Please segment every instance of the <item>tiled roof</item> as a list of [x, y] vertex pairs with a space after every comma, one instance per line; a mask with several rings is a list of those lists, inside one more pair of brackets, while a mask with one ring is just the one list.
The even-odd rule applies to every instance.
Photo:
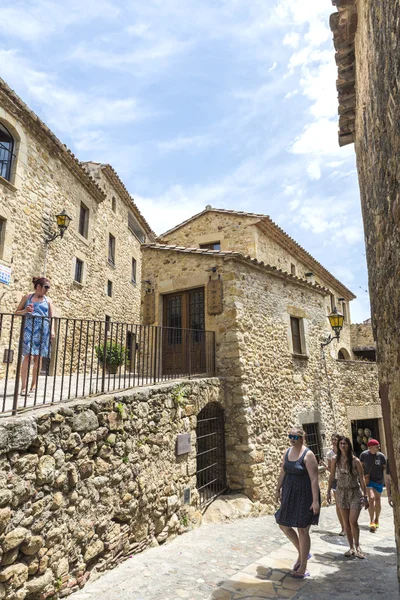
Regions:
[[156, 243], [142, 244], [142, 250], [151, 249], [166, 251], [171, 251], [184, 254], [188, 254], [208, 256], [213, 256], [218, 258], [227, 259], [231, 258], [239, 261], [243, 261], [251, 266], [260, 267], [272, 274], [282, 278], [287, 279], [293, 282], [313, 289], [324, 295], [324, 296], [329, 294], [330, 290], [318, 284], [306, 280], [291, 274], [278, 268], [264, 263], [264, 262], [238, 252], [232, 251], [223, 251], [195, 248], [188, 248], [180, 246]]
[[48, 127], [21, 99], [6, 83], [3, 79], [0, 78], [0, 91], [3, 95], [3, 99], [10, 104], [10, 110], [14, 115], [28, 126], [33, 127], [40, 131], [44, 134], [44, 138], [50, 142], [53, 148], [59, 153], [59, 157], [88, 190], [98, 201], [103, 201], [106, 197], [104, 192], [96, 182], [85, 169], [82, 164], [75, 156], [56, 136]]
[[235, 210], [206, 207], [205, 210], [195, 215], [159, 236], [157, 240], [161, 241], [171, 233], [209, 212], [223, 213], [252, 218], [257, 218], [260, 220], [254, 224], [277, 241], [280, 245], [289, 250], [313, 269], [336, 289], [340, 291], [342, 294], [350, 299], [356, 299], [355, 295], [326, 269], [309, 253], [292, 238], [267, 215]]

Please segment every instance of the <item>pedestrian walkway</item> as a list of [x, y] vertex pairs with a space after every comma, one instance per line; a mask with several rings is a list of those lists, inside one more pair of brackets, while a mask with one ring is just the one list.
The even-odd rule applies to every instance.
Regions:
[[390, 600], [400, 599], [396, 571], [396, 559], [392, 512], [385, 498], [381, 525], [376, 533], [369, 533], [368, 513], [363, 511], [361, 518], [361, 545], [367, 556], [365, 560], [343, 557], [347, 547], [345, 539], [334, 534], [338, 531], [335, 508], [331, 507], [322, 509], [320, 525], [312, 531], [312, 559], [308, 562], [312, 577], [306, 580], [294, 580], [289, 574], [296, 557], [293, 547], [280, 532], [273, 517], [243, 519], [230, 523], [207, 525], [177, 538], [170, 543], [127, 559], [124, 563], [71, 596], [71, 600], [254, 600], [278, 598], [290, 598], [294, 600], [328, 600], [383, 598]]

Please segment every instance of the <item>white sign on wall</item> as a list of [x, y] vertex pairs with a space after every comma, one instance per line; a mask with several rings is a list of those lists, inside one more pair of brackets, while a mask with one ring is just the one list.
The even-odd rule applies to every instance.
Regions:
[[0, 264], [0, 283], [9, 284], [10, 284], [11, 280], [11, 267], [6, 266]]

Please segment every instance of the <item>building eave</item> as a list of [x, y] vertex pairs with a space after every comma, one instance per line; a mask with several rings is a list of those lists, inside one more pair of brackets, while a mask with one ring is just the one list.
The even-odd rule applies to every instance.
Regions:
[[143, 250], [152, 250], [204, 256], [216, 258], [219, 258], [225, 261], [233, 260], [254, 268], [261, 269], [266, 272], [281, 279], [284, 279], [294, 284], [311, 289], [325, 297], [330, 294], [330, 290], [318, 284], [310, 282], [301, 278], [251, 257], [238, 252], [230, 251], [222, 251], [193, 248], [155, 243], [141, 245]]
[[2, 106], [12, 114], [27, 127], [35, 130], [35, 135], [43, 141], [57, 156], [95, 199], [99, 202], [105, 201], [106, 196], [104, 192], [86, 170], [82, 164], [68, 148], [57, 137], [49, 128], [22, 100], [7, 84], [4, 80], [0, 78], [0, 96]]

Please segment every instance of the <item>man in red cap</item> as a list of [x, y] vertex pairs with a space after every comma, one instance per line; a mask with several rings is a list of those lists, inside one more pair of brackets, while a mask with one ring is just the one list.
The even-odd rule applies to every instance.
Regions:
[[379, 526], [379, 518], [381, 511], [381, 495], [383, 491], [384, 484], [386, 484], [389, 503], [392, 507], [391, 490], [388, 474], [389, 474], [387, 460], [384, 454], [379, 451], [380, 445], [379, 441], [371, 438], [367, 444], [368, 449], [360, 454], [359, 458], [363, 465], [369, 497], [370, 531], [374, 533]]

